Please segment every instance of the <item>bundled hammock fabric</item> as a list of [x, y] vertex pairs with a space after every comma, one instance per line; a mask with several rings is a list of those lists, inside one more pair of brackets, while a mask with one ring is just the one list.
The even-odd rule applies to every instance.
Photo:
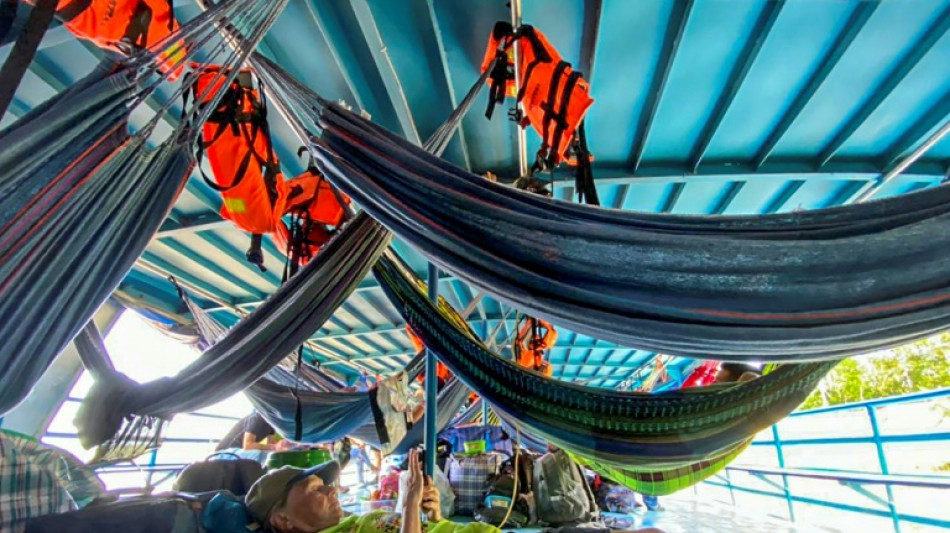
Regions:
[[834, 363], [824, 362], [782, 366], [764, 377], [745, 383], [675, 391], [656, 394], [618, 392], [553, 381], [498, 357], [486, 349], [482, 343], [454, 324], [452, 319], [431, 303], [407, 269], [387, 254], [373, 270], [385, 291], [410, 325], [452, 371], [503, 415], [548, 441], [579, 455], [606, 464], [625, 468], [648, 467], [654, 470], [674, 468], [716, 457], [786, 416], [803, 401]]
[[[125, 418], [115, 435], [98, 445], [95, 453], [89, 464], [98, 466], [135, 459], [158, 448], [162, 444], [164, 428], [169, 420], [148, 416], [132, 415]], [[90, 321], [76, 337], [74, 343], [84, 366], [97, 381], [113, 380], [117, 374], [106, 349], [100, 333], [94, 322]]]
[[423, 152], [402, 139], [333, 104], [317, 100], [307, 113], [320, 129], [310, 148], [324, 174], [375, 218], [446, 269], [497, 298], [577, 332], [626, 345], [673, 355], [731, 360], [801, 361], [835, 358], [901, 344], [942, 331], [950, 321], [950, 188], [944, 187], [871, 203], [822, 210], [760, 216], [711, 217], [623, 212], [568, 203], [524, 193], [483, 179]]
[[97, 382], [83, 403], [77, 421], [80, 439], [85, 446], [99, 443], [115, 434], [119, 421], [130, 414], [148, 415], [166, 418], [177, 412], [190, 412], [222, 400], [246, 388], [282, 360], [319, 328], [358, 285], [391, 238], [388, 233], [366, 217], [357, 217], [343, 229], [318, 257], [280, 288], [252, 313], [240, 321], [198, 359], [174, 376], [138, 385], [128, 380], [109, 379]]
[[[169, 106], [159, 110], [149, 124], [130, 137], [126, 119], [170, 74], [159, 74], [155, 55], [178, 43], [167, 40], [165, 45], [117, 65], [103, 65], [79, 84], [38, 107], [0, 133], [0, 317], [0, 336], [5, 339], [0, 351], [0, 365], [6, 369], [0, 380], [0, 414], [22, 401], [41, 374], [115, 288], [161, 224], [194, 167], [189, 148], [193, 131], [209, 114], [199, 110], [191, 121], [182, 121], [156, 149], [147, 148], [150, 137]], [[208, 52], [201, 47], [216, 32], [215, 23], [226, 19], [243, 31], [248, 47], [232, 51], [223, 42], [216, 48], [240, 63], [272, 23], [286, 1], [231, 0], [200, 16], [174, 34], [174, 39], [185, 39], [194, 45], [188, 54]]]
[[[437, 400], [437, 418], [436, 425], [438, 432], [450, 426], [471, 391], [459, 379], [452, 379], [439, 393]], [[399, 455], [407, 453], [413, 448], [423, 443], [425, 436], [425, 424], [421, 421], [410, 427], [400, 443], [393, 446], [391, 453]], [[348, 434], [358, 439], [376, 446], [380, 445], [375, 428], [371, 425], [365, 425]]]

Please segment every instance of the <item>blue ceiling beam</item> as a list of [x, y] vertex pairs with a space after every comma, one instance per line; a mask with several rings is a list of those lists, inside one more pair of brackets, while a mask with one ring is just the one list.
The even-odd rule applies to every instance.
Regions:
[[664, 213], [669, 213], [673, 210], [685, 187], [685, 181], [680, 181], [670, 185], [670, 190], [665, 199], [661, 212]]
[[726, 192], [718, 201], [710, 214], [715, 215], [721, 215], [726, 211], [747, 182], [743, 181], [734, 181], [730, 183]]
[[746, 43], [727, 79], [726, 85], [717, 100], [712, 114], [705, 124], [690, 157], [690, 164], [692, 171], [696, 172], [706, 154], [709, 146], [730, 107], [734, 101], [782, 9], [785, 4], [785, 0], [766, 2]]
[[639, 118], [631, 157], [629, 162], [634, 171], [640, 167], [650, 131], [660, 104], [661, 98], [670, 75], [677, 51], [682, 39], [693, 5], [693, 0], [684, 0], [673, 3], [672, 12], [668, 22], [663, 45], [657, 61], [649, 93]]
[[919, 63], [950, 28], [950, 7], [946, 7], [943, 11], [921, 37], [902, 57], [895, 61], [893, 68], [886, 74], [880, 84], [874, 89], [871, 97], [849, 118], [847, 122], [827, 145], [823, 149], [816, 161], [816, 167], [820, 168], [827, 164], [850, 138], [864, 123], [868, 118]]
[[895, 166], [904, 155], [926, 140], [932, 132], [945, 122], [950, 115], [950, 92], [948, 92], [935, 104], [896, 141], [886, 150], [883, 157], [879, 162], [886, 170]]
[[238, 277], [233, 275], [231, 272], [209, 259], [203, 256], [196, 251], [175, 240], [169, 239], [162, 242], [162, 244], [177, 253], [185, 257], [189, 260], [199, 265], [203, 268], [242, 289], [255, 298], [265, 299], [267, 295], [260, 292], [257, 288]]
[[256, 266], [246, 261], [245, 251], [236, 249], [235, 247], [215, 233], [203, 233], [198, 236], [210, 245], [235, 259], [245, 272], [251, 275], [261, 277], [271, 285], [276, 290], [282, 283], [281, 277], [276, 273], [270, 270], [263, 274]]
[[148, 265], [158, 270], [163, 274], [173, 276], [177, 279], [190, 285], [224, 302], [233, 303], [232, 297], [209, 283], [175, 266], [151, 252], [145, 251], [138, 261], [143, 264]]
[[805, 180], [789, 180], [782, 188], [778, 195], [772, 199], [764, 210], [763, 214], [771, 214], [779, 212], [787, 203], [801, 188], [805, 184]]
[[595, 56], [598, 39], [603, 8], [603, 0], [585, 0], [584, 5], [584, 13], [581, 42], [581, 47], [578, 68], [579, 70], [589, 82], [593, 80]]
[[880, 2], [858, 2], [844, 26], [843, 32], [837, 36], [834, 44], [824, 57], [790, 107], [785, 111], [780, 120], [754, 158], [754, 166], [759, 169], [770, 156], [779, 142], [817, 91], [848, 49], [878, 6]]
[[233, 227], [233, 223], [223, 219], [215, 213], [204, 213], [191, 217], [185, 216], [180, 216], [178, 222], [168, 219], [163, 223], [157, 234], [157, 238], [167, 238], [181, 235], [226, 228]]
[[405, 92], [378, 27], [375, 18], [369, 5], [366, 0], [352, 0], [350, 4], [356, 17], [359, 26], [376, 66], [406, 139], [420, 146], [422, 141], [412, 115]]
[[[365, 98], [358, 88], [355, 79], [362, 76], [358, 69], [349, 69], [348, 65], [356, 64], [356, 60], [347, 52], [336, 47], [335, 42], [346, 42], [340, 39], [340, 32], [332, 32], [324, 18], [314, 5], [312, 0], [303, 1], [316, 27], [326, 43], [331, 56], [341, 75], [358, 108], [372, 114], [376, 111], [376, 104], [372, 94], [368, 94]], [[362, 80], [365, 85], [366, 80]]]
[[[428, 21], [437, 44], [441, 64], [452, 109], [458, 108], [458, 100], [449, 65], [442, 32], [437, 13], [434, 4], [434, 0], [426, 0], [427, 8], [429, 17]], [[459, 139], [463, 160], [465, 167], [468, 171], [472, 171], [472, 166], [468, 148], [468, 144], [463, 123], [459, 125], [457, 134]]]

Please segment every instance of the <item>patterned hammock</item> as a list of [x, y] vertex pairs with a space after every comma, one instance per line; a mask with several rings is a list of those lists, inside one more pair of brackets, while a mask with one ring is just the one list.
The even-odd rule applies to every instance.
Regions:
[[609, 466], [655, 472], [687, 467], [701, 461], [722, 462], [759, 431], [784, 418], [802, 402], [835, 363], [824, 362], [784, 365], [768, 375], [750, 382], [672, 391], [656, 394], [612, 391], [553, 381], [498, 357], [477, 340], [455, 325], [451, 308], [443, 302], [438, 308], [426, 298], [421, 282], [393, 257], [386, 253], [373, 270], [391, 300], [422, 339], [459, 378], [493, 405], [500, 415], [536, 435], [577, 455]]

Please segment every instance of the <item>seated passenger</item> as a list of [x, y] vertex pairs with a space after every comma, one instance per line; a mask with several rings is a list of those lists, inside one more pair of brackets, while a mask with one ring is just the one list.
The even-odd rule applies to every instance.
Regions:
[[214, 451], [220, 451], [230, 449], [269, 451], [279, 450], [287, 448], [289, 443], [280, 444], [284, 441], [276, 441], [276, 431], [260, 414], [255, 411], [235, 424], [221, 440]]
[[[500, 533], [499, 529], [489, 524], [477, 523], [457, 524], [443, 519], [440, 507], [440, 494], [431, 478], [422, 474], [418, 452], [412, 450], [409, 457], [409, 479], [401, 512], [374, 511], [362, 516], [346, 516], [337, 497], [338, 489], [333, 486], [339, 475], [339, 465], [335, 462], [329, 462], [307, 470], [287, 466], [269, 472], [258, 480], [244, 499], [250, 517], [264, 530], [279, 533], [387, 533], [391, 532], [410, 533]], [[661, 533], [652, 527], [639, 533]], [[423, 512], [429, 521], [424, 525], [421, 518]]]

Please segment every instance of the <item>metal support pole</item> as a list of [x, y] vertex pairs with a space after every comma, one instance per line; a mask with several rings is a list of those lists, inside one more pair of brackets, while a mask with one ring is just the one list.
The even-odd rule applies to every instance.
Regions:
[[[426, 356], [425, 401], [425, 471], [427, 475], [434, 476], [436, 460], [437, 424], [437, 361], [435, 353], [427, 348]], [[438, 279], [439, 275], [438, 268], [435, 264], [429, 262], [428, 271], [428, 294], [430, 299], [437, 304], [438, 300]]]
[[883, 186], [901, 174], [908, 168], [920, 159], [930, 149], [950, 133], [950, 119], [945, 124], [915, 150], [890, 171], [885, 174], [871, 187], [866, 190], [859, 196], [855, 199], [854, 203], [859, 203], [868, 199]]
[[[777, 455], [777, 459], [780, 467], [784, 470], [786, 466], [780, 437], [777, 425], [772, 425], [773, 440]], [[785, 497], [787, 502], [789, 517], [789, 521], [794, 522], [795, 518], [793, 502], [789, 488], [788, 480], [787, 476], [783, 474], [782, 479]]]
[[[879, 461], [880, 470], [883, 475], [890, 475], [888, 466], [877, 419], [874, 405], [866, 405], [865, 407], [868, 414], [873, 437]], [[897, 511], [893, 493], [892, 487], [889, 483], [885, 488], [887, 496], [887, 504], [892, 520], [895, 533], [900, 533], [900, 520]]]
[[[519, 125], [516, 127], [517, 139], [517, 145], [519, 165], [519, 177], [524, 177], [528, 175], [527, 142], [525, 129]], [[516, 33], [518, 32], [522, 23], [522, 4], [521, 0], [510, 0], [511, 12], [511, 23], [513, 28]], [[514, 81], [516, 87], [520, 87], [521, 79], [519, 68], [521, 60], [521, 48], [519, 40], [517, 38], [513, 44], [514, 66]], [[523, 114], [523, 106], [516, 102], [516, 108]]]
[[487, 401], [483, 398], [481, 399], [482, 415], [482, 425], [485, 426], [489, 425], [489, 405]]

